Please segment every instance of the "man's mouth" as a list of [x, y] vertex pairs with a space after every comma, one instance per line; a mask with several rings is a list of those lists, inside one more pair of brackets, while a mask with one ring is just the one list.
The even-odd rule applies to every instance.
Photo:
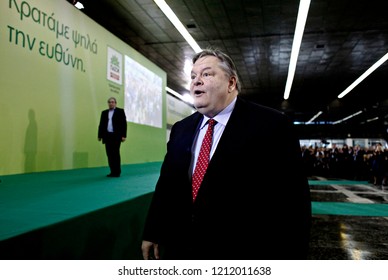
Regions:
[[195, 90], [194, 93], [195, 97], [196, 96], [200, 95], [205, 92], [199, 90]]

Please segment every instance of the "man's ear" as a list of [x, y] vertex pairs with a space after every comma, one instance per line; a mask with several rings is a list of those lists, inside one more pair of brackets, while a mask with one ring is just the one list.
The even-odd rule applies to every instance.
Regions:
[[228, 88], [228, 92], [232, 92], [236, 87], [236, 78], [237, 77], [233, 76], [231, 78], [230, 76]]

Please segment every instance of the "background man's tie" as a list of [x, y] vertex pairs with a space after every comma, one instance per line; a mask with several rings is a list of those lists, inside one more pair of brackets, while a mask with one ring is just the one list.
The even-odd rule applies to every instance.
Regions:
[[197, 161], [192, 179], [192, 193], [193, 201], [194, 201], [196, 197], [201, 184], [209, 162], [210, 158], [210, 153], [212, 142], [213, 133], [213, 129], [216, 123], [217, 123], [214, 119], [209, 119], [208, 122], [208, 127], [201, 146], [199, 155]]

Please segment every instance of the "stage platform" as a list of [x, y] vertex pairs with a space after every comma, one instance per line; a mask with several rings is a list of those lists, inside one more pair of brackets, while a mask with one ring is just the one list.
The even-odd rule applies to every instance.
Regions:
[[109, 178], [105, 176], [110, 170], [105, 167], [1, 176], [0, 191], [0, 259], [141, 259], [141, 235], [146, 212], [160, 171], [161, 161], [152, 163], [136, 164], [122, 166], [122, 176], [118, 178]]

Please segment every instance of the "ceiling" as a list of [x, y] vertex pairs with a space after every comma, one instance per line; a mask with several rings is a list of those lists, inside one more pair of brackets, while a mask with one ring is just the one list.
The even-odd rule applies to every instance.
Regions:
[[[283, 99], [299, 2], [294, 0], [166, 0], [168, 4], [201, 48], [215, 47], [226, 51], [236, 62], [242, 84], [241, 96], [254, 102], [269, 106], [282, 111], [298, 122], [307, 122], [320, 111], [324, 112], [315, 120], [327, 124], [303, 125], [296, 126], [301, 138], [321, 138], [372, 137], [387, 138], [388, 116], [388, 96], [387, 92], [388, 62], [384, 63], [346, 96], [340, 100], [336, 97], [370, 67], [388, 52], [388, 1], [358, 0], [312, 0], [310, 7], [289, 99]], [[181, 94], [189, 92], [186, 87], [189, 81], [189, 75], [184, 72], [185, 61], [193, 56], [194, 52], [189, 45], [152, 0], [82, 0], [84, 7], [81, 11], [156, 64], [167, 73], [167, 86]], [[362, 113], [339, 124], [328, 124], [342, 119], [359, 111]]]

